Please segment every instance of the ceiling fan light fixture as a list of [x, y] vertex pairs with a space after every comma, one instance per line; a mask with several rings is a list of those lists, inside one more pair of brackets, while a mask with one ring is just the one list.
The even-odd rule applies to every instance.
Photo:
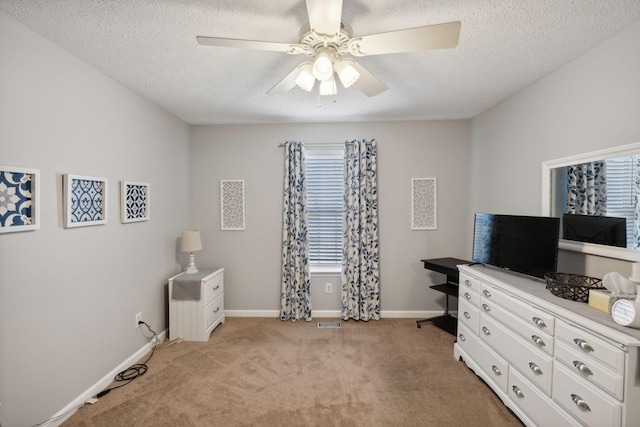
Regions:
[[330, 79], [333, 75], [334, 72], [333, 67], [333, 60], [332, 56], [329, 51], [325, 48], [318, 50], [316, 58], [313, 63], [313, 67], [312, 68], [314, 77], [320, 81], [324, 81]]
[[337, 90], [335, 78], [331, 75], [330, 79], [324, 80], [319, 81], [319, 95], [324, 96], [332, 96], [337, 94]]
[[334, 68], [342, 84], [346, 88], [348, 88], [354, 84], [360, 77], [360, 73], [351, 65], [351, 61], [348, 59], [340, 59], [335, 62]]
[[311, 62], [307, 62], [300, 65], [301, 70], [299, 74], [295, 80], [296, 85], [307, 92], [311, 91], [315, 83], [315, 78], [312, 72], [312, 68], [313, 66]]

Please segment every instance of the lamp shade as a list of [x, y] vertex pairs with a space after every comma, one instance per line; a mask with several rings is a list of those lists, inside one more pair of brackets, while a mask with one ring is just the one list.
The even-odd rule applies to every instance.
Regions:
[[332, 75], [329, 79], [322, 81], [320, 81], [319, 86], [319, 95], [325, 96], [329, 96], [336, 95], [337, 91], [337, 89], [335, 79]]
[[310, 92], [314, 86], [315, 80], [312, 70], [313, 67], [312, 62], [306, 62], [300, 66], [300, 73], [296, 78], [295, 82], [299, 87], [308, 92]]
[[199, 231], [186, 231], [182, 233], [181, 251], [186, 252], [192, 252], [201, 250], [203, 248]]
[[333, 59], [331, 56], [329, 51], [325, 49], [319, 49], [317, 56], [313, 63], [312, 71], [315, 78], [321, 81], [324, 81], [331, 78], [334, 72], [333, 67]]
[[345, 88], [348, 88], [354, 84], [360, 77], [360, 73], [352, 66], [353, 62], [348, 59], [340, 59], [335, 62], [334, 68], [341, 82]]

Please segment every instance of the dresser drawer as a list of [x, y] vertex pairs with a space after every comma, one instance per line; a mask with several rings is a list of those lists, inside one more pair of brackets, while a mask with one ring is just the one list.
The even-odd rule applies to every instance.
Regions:
[[613, 398], [609, 395], [576, 375], [563, 365], [558, 363], [554, 366], [553, 399], [560, 405], [586, 425], [593, 426], [599, 426], [616, 427], [621, 425], [622, 407], [622, 403]]
[[206, 323], [206, 330], [224, 313], [224, 296], [220, 294], [217, 298], [205, 307]]
[[205, 304], [209, 304], [214, 299], [223, 293], [223, 283], [224, 281], [223, 276], [222, 272], [218, 274], [203, 282], [203, 289], [205, 296]]
[[556, 337], [566, 342], [572, 347], [579, 349], [585, 355], [596, 359], [611, 367], [618, 373], [622, 375], [624, 372], [624, 351], [610, 344], [593, 334], [563, 322], [559, 321], [556, 326]]
[[580, 426], [579, 422], [561, 409], [547, 396], [534, 386], [524, 377], [515, 370], [510, 370], [509, 374], [508, 389], [508, 394], [510, 399], [538, 426]]
[[478, 366], [500, 390], [507, 393], [508, 375], [508, 363], [479, 339], [477, 336], [463, 325], [458, 323], [458, 338], [457, 343], [473, 360]]
[[556, 347], [556, 359], [561, 361], [568, 366], [571, 371], [576, 375], [593, 383], [605, 390], [620, 400], [623, 400], [623, 391], [624, 383], [623, 376], [607, 366], [586, 355], [581, 349], [559, 340]]
[[480, 294], [481, 286], [482, 282], [481, 281], [466, 274], [460, 271], [459, 280], [460, 295], [463, 295], [464, 292], [472, 292], [476, 294]]
[[526, 323], [552, 336], [554, 335], [555, 327], [555, 318], [553, 315], [510, 296], [506, 293], [488, 284], [482, 284], [481, 296], [490, 300], [516, 315]]
[[524, 340], [528, 341], [549, 355], [553, 356], [554, 352], [554, 339], [544, 331], [530, 323], [526, 322], [509, 311], [496, 304], [492, 299], [488, 298], [483, 295], [481, 298], [480, 310], [494, 318], [500, 323], [507, 326], [517, 334], [521, 336]]
[[552, 372], [552, 358], [548, 355], [516, 335], [505, 327], [499, 324], [489, 316], [481, 313], [480, 322], [480, 336], [483, 341], [487, 343], [511, 364], [510, 369], [516, 368], [527, 378], [539, 387], [543, 392], [549, 396], [551, 395]]
[[464, 300], [459, 299], [458, 306], [458, 321], [464, 323], [476, 336], [479, 332], [479, 322], [480, 312], [478, 308], [472, 304]]
[[459, 285], [459, 294], [458, 301], [465, 301], [479, 308], [480, 302], [480, 294], [475, 292], [471, 289], [468, 289]]

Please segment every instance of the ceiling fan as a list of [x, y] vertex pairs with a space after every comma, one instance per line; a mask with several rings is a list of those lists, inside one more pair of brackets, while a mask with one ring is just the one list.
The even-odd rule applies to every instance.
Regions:
[[335, 74], [346, 89], [352, 85], [370, 97], [385, 91], [387, 87], [348, 55], [358, 57], [394, 53], [453, 48], [458, 44], [461, 22], [453, 22], [357, 37], [353, 37], [352, 28], [341, 22], [342, 14], [342, 0], [306, 0], [309, 23], [301, 28], [299, 43], [285, 43], [200, 36], [196, 37], [197, 42], [202, 45], [274, 51], [290, 54], [303, 54], [309, 57], [309, 61], [302, 62], [288, 75], [266, 93], [282, 93], [293, 89], [296, 85], [310, 93], [317, 79], [318, 83], [318, 91], [320, 95], [335, 95], [337, 92]]

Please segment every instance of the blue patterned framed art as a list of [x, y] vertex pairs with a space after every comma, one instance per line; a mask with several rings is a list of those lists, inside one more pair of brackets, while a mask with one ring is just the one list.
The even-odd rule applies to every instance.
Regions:
[[150, 214], [150, 185], [147, 183], [121, 181], [121, 223], [127, 223], [145, 221], [149, 220]]
[[413, 178], [411, 182], [411, 199], [412, 203], [411, 230], [437, 230], [437, 195], [436, 178]]
[[106, 178], [66, 174], [62, 176], [63, 178], [65, 227], [68, 228], [107, 224], [107, 189], [108, 182]]
[[221, 220], [221, 230], [245, 230], [245, 217], [244, 180], [220, 180]]
[[40, 222], [39, 213], [40, 209], [39, 202], [39, 178], [40, 174], [39, 170], [5, 166], [0, 166], [0, 233], [5, 233], [34, 230], [40, 228]]

